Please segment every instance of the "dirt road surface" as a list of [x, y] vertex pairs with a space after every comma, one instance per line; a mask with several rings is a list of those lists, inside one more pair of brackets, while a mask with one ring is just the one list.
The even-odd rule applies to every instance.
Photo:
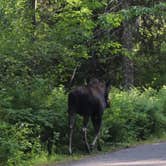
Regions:
[[74, 161], [63, 164], [55, 165], [58, 166], [166, 166], [166, 142], [162, 142], [164, 143], [157, 143], [145, 145], [141, 145], [136, 147], [130, 148], [125, 149], [114, 152], [101, 155], [98, 155], [94, 157], [89, 157], [85, 159], [83, 159], [79, 161]]

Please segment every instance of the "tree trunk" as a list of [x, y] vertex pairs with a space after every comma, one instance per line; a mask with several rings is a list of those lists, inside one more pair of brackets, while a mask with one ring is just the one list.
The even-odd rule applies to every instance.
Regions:
[[[125, 88], [129, 89], [130, 88], [134, 85], [134, 68], [133, 61], [127, 56], [123, 56], [123, 66], [124, 80], [124, 84]], [[133, 39], [132, 29], [132, 25], [129, 21], [125, 21], [123, 24], [123, 29], [122, 40], [123, 48], [125, 48], [127, 52], [127, 54], [132, 52], [133, 44], [132, 37]], [[123, 0], [122, 3], [122, 8], [124, 9], [128, 9], [129, 7], [129, 2], [127, 0]]]
[[27, 3], [27, 14], [28, 12], [27, 17], [30, 22], [32, 26], [32, 37], [31, 38], [33, 39], [31, 39], [33, 43], [35, 41], [35, 37], [36, 25], [37, 24], [36, 19], [36, 12], [37, 4], [37, 0], [31, 0], [29, 1], [30, 0], [26, 1]]
[[31, 8], [32, 12], [32, 25], [35, 26], [36, 26], [36, 12], [37, 4], [37, 0], [31, 0], [30, 3]]

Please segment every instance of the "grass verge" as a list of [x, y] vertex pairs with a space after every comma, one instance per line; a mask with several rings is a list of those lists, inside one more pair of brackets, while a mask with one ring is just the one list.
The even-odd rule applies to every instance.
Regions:
[[122, 143], [112, 144], [108, 144], [104, 146], [102, 151], [100, 152], [96, 150], [93, 151], [90, 155], [88, 154], [74, 153], [74, 154], [70, 156], [71, 155], [61, 154], [54, 154], [48, 157], [46, 153], [41, 154], [43, 155], [38, 156], [31, 161], [31, 165], [36, 166], [55, 166], [55, 164], [63, 163], [67, 162], [71, 162], [77, 160], [78, 160], [89, 157], [95, 156], [101, 154], [107, 153], [109, 152], [113, 152], [121, 149], [126, 148], [132, 147], [144, 144], [150, 144], [158, 142], [162, 142], [166, 141], [166, 134], [165, 134], [161, 137], [155, 137], [153, 136], [148, 139], [149, 140], [139, 141], [135, 141], [128, 143]]

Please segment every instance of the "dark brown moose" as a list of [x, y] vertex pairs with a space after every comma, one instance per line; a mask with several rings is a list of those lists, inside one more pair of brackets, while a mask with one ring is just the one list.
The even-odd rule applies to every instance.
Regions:
[[[97, 141], [98, 145], [97, 147], [99, 151], [101, 148], [99, 141], [99, 132], [101, 127], [102, 121], [102, 116], [105, 108], [110, 106], [109, 105], [108, 95], [109, 89], [109, 80], [107, 83], [103, 83], [96, 79], [94, 79], [90, 81], [88, 85], [77, 87], [69, 93], [68, 100], [68, 105], [69, 125], [70, 130], [69, 135], [69, 153], [72, 154], [72, 143], [73, 129], [75, 124], [76, 114], [82, 115], [83, 119], [83, 132], [85, 145], [88, 152], [90, 152], [93, 148], [95, 145]], [[90, 117], [95, 131], [95, 136], [91, 146], [89, 146], [87, 138], [87, 127]]]

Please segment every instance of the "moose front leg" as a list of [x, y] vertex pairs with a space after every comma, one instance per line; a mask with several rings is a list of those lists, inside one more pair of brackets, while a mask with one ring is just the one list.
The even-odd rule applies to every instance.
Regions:
[[91, 145], [91, 148], [92, 150], [95, 145], [97, 141], [98, 144], [97, 147], [98, 150], [101, 150], [101, 146], [99, 141], [100, 131], [102, 120], [101, 116], [94, 116], [92, 117], [91, 117], [93, 125], [95, 132], [95, 136], [93, 141]]
[[89, 154], [90, 152], [90, 148], [87, 137], [87, 127], [89, 120], [89, 116], [87, 116], [83, 118], [83, 130], [82, 128], [83, 133], [83, 137], [87, 151]]
[[69, 154], [72, 154], [72, 139], [74, 127], [75, 122], [76, 114], [70, 114], [69, 112], [69, 131], [70, 129], [69, 134]]

